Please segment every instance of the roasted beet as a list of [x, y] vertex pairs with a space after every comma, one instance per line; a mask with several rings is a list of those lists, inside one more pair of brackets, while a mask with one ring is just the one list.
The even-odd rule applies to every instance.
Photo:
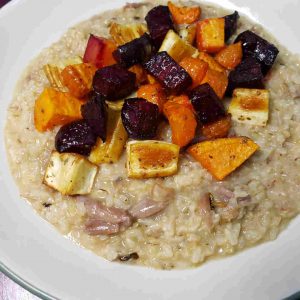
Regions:
[[158, 53], [152, 57], [149, 61], [144, 64], [145, 69], [161, 83], [162, 83], [167, 90], [172, 93], [179, 94], [183, 92], [188, 86], [192, 84], [192, 80], [189, 74], [165, 51]]
[[128, 70], [116, 64], [117, 65], [108, 66], [98, 70], [96, 72], [93, 79], [93, 87], [94, 91], [95, 91], [109, 100], [116, 100], [121, 99], [127, 96], [133, 92], [135, 88], [136, 75], [132, 72], [128, 71]]
[[107, 113], [107, 106], [104, 100], [103, 96], [100, 95], [93, 91], [89, 95], [89, 101], [85, 103], [85, 104], [81, 106], [81, 113], [83, 118], [85, 119], [92, 129], [95, 135], [105, 141], [106, 137], [106, 133]]
[[130, 67], [136, 64], [141, 64], [145, 62], [150, 59], [155, 52], [155, 48], [152, 40], [150, 36], [146, 33], [139, 38], [132, 40], [132, 41], [118, 47], [113, 53], [114, 57], [118, 63], [125, 67]]
[[96, 136], [93, 131], [89, 124], [84, 120], [79, 120], [65, 125], [60, 128], [56, 135], [55, 140], [55, 147], [57, 151], [61, 153], [64, 152], [70, 152], [77, 153], [83, 155], [89, 155], [91, 148], [95, 145], [96, 141]]
[[243, 57], [254, 57], [261, 65], [262, 71], [264, 75], [268, 72], [274, 63], [279, 51], [275, 46], [253, 32], [249, 30], [247, 30], [238, 35], [235, 41], [235, 43], [240, 41], [242, 43], [243, 53]]
[[225, 41], [226, 41], [236, 32], [238, 19], [239, 19], [239, 14], [236, 10], [233, 14], [227, 15], [224, 17], [225, 21]]
[[190, 92], [189, 96], [192, 104], [196, 112], [200, 122], [203, 124], [205, 124], [216, 121], [225, 116], [226, 114], [225, 108], [222, 102], [215, 93], [214, 91], [208, 83], [205, 83], [195, 88]]
[[227, 95], [231, 95], [235, 88], [264, 88], [263, 79], [263, 74], [261, 68], [261, 66], [254, 57], [248, 57], [241, 62], [234, 70], [230, 72], [228, 79]]
[[174, 30], [174, 26], [170, 12], [168, 6], [164, 6], [160, 5], [155, 7], [149, 11], [145, 18], [150, 34], [151, 38], [153, 39], [157, 49], [159, 48], [165, 36], [170, 29]]
[[126, 99], [122, 108], [121, 115], [123, 124], [130, 138], [139, 139], [151, 139], [155, 137], [159, 119], [159, 110], [157, 105], [147, 101], [142, 98], [132, 98], [130, 99]]

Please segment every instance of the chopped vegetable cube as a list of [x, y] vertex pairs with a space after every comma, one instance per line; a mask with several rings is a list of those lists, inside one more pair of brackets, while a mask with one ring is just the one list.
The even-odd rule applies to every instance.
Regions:
[[230, 45], [218, 52], [215, 58], [217, 62], [226, 68], [230, 70], [234, 69], [235, 67], [241, 63], [242, 59], [242, 49], [241, 42], [239, 42], [234, 44]]
[[208, 63], [210, 69], [212, 69], [219, 72], [226, 72], [226, 69], [222, 66], [210, 55], [204, 52], [199, 52], [198, 58]]
[[35, 126], [38, 131], [43, 132], [51, 129], [58, 125], [63, 125], [72, 121], [77, 120], [81, 118], [81, 114], [80, 110], [82, 103], [80, 100], [67, 93], [55, 90], [54, 88], [45, 88], [35, 102], [34, 113], [34, 122]]
[[238, 20], [239, 18], [239, 14], [236, 10], [233, 14], [227, 15], [224, 17], [225, 21], [225, 41], [229, 41], [227, 40], [236, 32]]
[[136, 86], [138, 86], [147, 82], [148, 81], [147, 74], [145, 70], [141, 65], [137, 64], [128, 69], [128, 70], [136, 75]]
[[165, 142], [161, 141], [155, 141], [151, 140], [149, 141], [135, 141], [127, 143], [127, 163], [128, 177], [133, 178], [142, 178], [161, 177], [170, 176], [176, 173], [178, 168], [179, 146]]
[[202, 126], [202, 134], [208, 139], [222, 138], [227, 136], [231, 127], [231, 117], [232, 116], [228, 115], [214, 122], [206, 124]]
[[269, 94], [268, 90], [260, 89], [246, 89], [240, 88], [234, 90], [233, 94], [233, 98], [229, 106], [228, 112], [231, 113], [233, 120], [238, 122], [245, 123], [252, 125], [262, 126], [266, 126], [268, 120], [269, 108]]
[[196, 35], [196, 24], [191, 24], [189, 25], [183, 24], [179, 26], [178, 27], [177, 32], [178, 30], [178, 35], [185, 41], [192, 45], [194, 44], [194, 42]]
[[231, 138], [222, 138], [209, 141], [201, 142], [192, 146], [188, 149], [188, 153], [190, 154], [206, 169], [218, 180], [222, 180], [236, 169], [250, 157], [260, 147], [249, 138], [245, 137], [233, 137]]
[[205, 19], [197, 23], [197, 46], [200, 51], [211, 53], [215, 53], [221, 50], [225, 45], [225, 22], [223, 18], [213, 18], [209, 19]]
[[52, 87], [57, 90], [63, 92], [67, 92], [68, 90], [63, 83], [63, 80], [61, 74], [62, 69], [55, 65], [47, 64], [43, 66], [43, 70], [51, 86]]
[[77, 154], [69, 153], [63, 153], [61, 154], [53, 150], [45, 173], [43, 183], [52, 188], [60, 192], [65, 195], [75, 195], [90, 194], [98, 168], [97, 166], [93, 164], [83, 157]]
[[177, 6], [169, 0], [168, 5], [169, 9], [172, 15], [173, 21], [177, 24], [191, 24], [199, 20], [201, 13], [201, 8], [198, 6], [193, 7], [183, 6]]

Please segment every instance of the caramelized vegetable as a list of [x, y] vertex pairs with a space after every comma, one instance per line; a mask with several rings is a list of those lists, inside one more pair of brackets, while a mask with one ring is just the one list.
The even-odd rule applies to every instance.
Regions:
[[121, 117], [120, 111], [116, 111], [108, 108], [108, 115], [107, 126], [106, 139], [105, 143], [100, 139], [98, 139], [96, 145], [92, 150], [89, 156], [89, 160], [95, 164], [106, 163], [113, 163], [118, 161], [124, 149], [126, 142], [127, 138], [127, 134], [124, 127], [122, 122]]
[[228, 79], [226, 73], [222, 72], [219, 72], [212, 69], [208, 69], [203, 80], [202, 79], [202, 84], [207, 83], [211, 86], [217, 95], [220, 99], [223, 99], [224, 95], [228, 85]]
[[181, 94], [183, 95], [172, 97], [170, 97], [168, 101], [169, 103], [173, 102], [171, 103], [176, 103], [184, 106], [188, 108], [192, 111], [194, 112], [194, 109], [192, 104], [187, 95]]
[[173, 30], [169, 30], [159, 50], [159, 52], [166, 51], [176, 62], [180, 62], [183, 58], [187, 57], [196, 56], [198, 55], [198, 50], [192, 46], [192, 45], [180, 38], [180, 36], [176, 34]]
[[233, 94], [233, 98], [229, 106], [228, 112], [232, 114], [233, 120], [237, 121], [237, 122], [260, 126], [266, 126], [268, 120], [269, 110], [269, 94], [268, 90], [260, 89], [246, 89], [240, 88], [234, 90]]
[[238, 20], [239, 18], [239, 14], [236, 10], [233, 14], [227, 15], [224, 17], [225, 23], [225, 41], [226, 41], [236, 32]]
[[133, 24], [124, 24], [112, 23], [110, 27], [110, 34], [117, 45], [122, 45], [142, 36], [147, 30], [147, 26], [146, 25], [141, 23]]
[[206, 124], [202, 126], [202, 134], [208, 139], [222, 138], [227, 136], [231, 127], [231, 116], [229, 115], [226, 116], [214, 122]]
[[230, 70], [235, 68], [235, 67], [241, 63], [242, 59], [242, 49], [241, 42], [238, 42], [238, 43], [230, 45], [218, 52], [215, 58], [217, 62], [226, 68]]
[[64, 86], [61, 74], [62, 69], [58, 67], [59, 66], [48, 64], [47, 64], [43, 66], [43, 70], [51, 86], [57, 90], [64, 92], [66, 92], [69, 90]]
[[218, 180], [222, 180], [236, 169], [250, 157], [260, 147], [249, 138], [245, 137], [234, 137], [232, 138], [224, 138], [201, 142], [192, 146], [188, 150], [189, 154], [190, 154], [206, 169]]
[[140, 98], [146, 99], [146, 100], [155, 104], [158, 106], [160, 112], [162, 112], [164, 103], [167, 101], [165, 93], [162, 87], [159, 83], [156, 83], [152, 84], [141, 85], [137, 92], [137, 97]]
[[112, 55], [113, 51], [116, 50], [116, 44], [111, 40], [99, 37], [96, 36], [91, 34], [88, 41], [84, 55], [83, 60], [84, 63], [90, 63], [94, 64], [97, 68], [100, 68], [114, 64], [116, 62]]
[[213, 18], [209, 19], [205, 19], [197, 23], [197, 46], [200, 51], [211, 53], [216, 53], [220, 51], [225, 45], [225, 22], [223, 18]]
[[140, 65], [137, 64], [128, 69], [128, 70], [136, 75], [136, 86], [140, 86], [142, 84], [146, 83], [148, 81], [147, 74], [143, 67]]
[[208, 63], [210, 69], [212, 69], [219, 72], [224, 72], [226, 71], [224, 67], [219, 64], [212, 56], [204, 52], [200, 52], [198, 56], [198, 58]]
[[133, 178], [143, 178], [160, 177], [171, 176], [177, 172], [179, 152], [179, 147], [176, 145], [161, 141], [155, 141], [151, 140], [149, 141], [135, 141], [127, 143], [127, 163], [128, 177]]
[[200, 59], [196, 58], [188, 57], [186, 57], [179, 62], [180, 66], [184, 68], [188, 73], [191, 77], [193, 81], [191, 88], [193, 88], [201, 84], [202, 80], [203, 80], [208, 69], [208, 63]]
[[96, 71], [96, 67], [92, 64], [86, 63], [80, 63], [82, 64], [70, 65], [64, 68], [61, 74], [63, 82], [63, 84], [67, 87], [69, 91], [74, 97], [78, 98], [82, 98], [87, 95], [91, 88], [93, 77]]
[[177, 31], [179, 36], [185, 41], [192, 45], [193, 45], [196, 35], [196, 24], [190, 24], [188, 25], [184, 24], [179, 26], [178, 27]]
[[194, 113], [192, 109], [183, 104], [176, 103], [176, 98], [175, 101], [168, 101], [164, 106], [164, 113], [168, 120], [171, 127], [172, 133], [172, 143], [173, 143], [181, 147], [185, 146], [194, 138], [197, 125], [197, 122]]
[[172, 15], [173, 21], [177, 24], [191, 24], [199, 20], [201, 14], [201, 10], [200, 7], [177, 6], [170, 1], [169, 0], [168, 5], [169, 9]]
[[68, 93], [58, 91], [53, 88], [45, 88], [41, 95], [37, 99], [35, 103], [34, 112], [34, 122], [35, 126], [38, 131], [43, 132], [52, 128], [58, 125], [63, 125], [72, 121], [77, 120], [81, 118], [81, 114], [80, 110], [82, 103], [81, 101], [75, 98]]
[[60, 192], [64, 195], [81, 195], [90, 193], [98, 170], [97, 166], [93, 164], [86, 159], [80, 155], [71, 153], [60, 153], [53, 151], [50, 158], [45, 174], [44, 178], [43, 183], [56, 190]]

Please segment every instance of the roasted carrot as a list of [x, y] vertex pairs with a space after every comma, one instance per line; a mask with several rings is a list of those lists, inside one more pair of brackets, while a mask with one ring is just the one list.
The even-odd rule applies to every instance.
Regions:
[[201, 13], [201, 8], [199, 7], [177, 6], [169, 0], [168, 5], [169, 9], [172, 15], [173, 21], [177, 24], [191, 24], [199, 20]]
[[201, 142], [192, 146], [188, 149], [188, 153], [191, 155], [206, 169], [218, 180], [222, 180], [236, 169], [250, 157], [255, 151], [259, 149], [258, 145], [248, 137], [233, 137], [231, 138], [223, 138], [207, 141]]
[[222, 66], [210, 55], [204, 52], [199, 52], [198, 58], [208, 63], [210, 69], [216, 70], [216, 71], [220, 72], [224, 72], [227, 70]]
[[207, 139], [222, 138], [227, 136], [229, 131], [231, 127], [231, 116], [229, 115], [226, 116], [220, 119], [215, 122], [206, 124], [202, 126], [202, 133]]
[[194, 138], [197, 125], [197, 122], [193, 111], [188, 107], [186, 105], [177, 103], [173, 101], [168, 101], [164, 106], [164, 113], [168, 120], [171, 127], [172, 133], [172, 143], [173, 143], [181, 147], [185, 146]]
[[78, 98], [82, 98], [87, 95], [91, 88], [93, 77], [96, 71], [96, 67], [92, 64], [88, 63], [83, 63], [79, 64], [66, 66], [61, 73], [63, 84], [67, 87], [69, 91], [74, 97]]
[[193, 88], [201, 84], [202, 80], [203, 80], [208, 69], [208, 63], [198, 58], [187, 57], [183, 59], [182, 59], [180, 63], [181, 66], [188, 72], [191, 77], [193, 81], [191, 88]]
[[137, 92], [137, 97], [146, 99], [146, 100], [155, 104], [158, 105], [159, 111], [162, 112], [164, 103], [168, 100], [167, 99], [164, 91], [162, 87], [159, 83], [156, 83], [152, 84], [141, 85]]
[[230, 45], [223, 49], [219, 52], [216, 54], [215, 58], [217, 62], [226, 68], [230, 70], [234, 69], [242, 60], [242, 47], [241, 42], [238, 42], [238, 43]]
[[35, 103], [34, 112], [34, 122], [35, 126], [38, 131], [43, 132], [52, 128], [58, 125], [63, 125], [72, 121], [76, 120], [81, 119], [81, 113], [80, 109], [83, 102], [74, 97], [68, 93], [58, 91], [53, 88], [45, 88], [41, 95], [37, 99]]
[[202, 81], [202, 84], [207, 83], [213, 88], [215, 92], [221, 100], [223, 98], [228, 84], [228, 78], [226, 74], [225, 73], [216, 71], [212, 69], [208, 69], [204, 78]]
[[188, 96], [183, 94], [184, 95], [176, 96], [171, 96], [168, 101], [172, 102], [173, 103], [181, 104], [182, 105], [188, 108], [192, 111], [194, 111], [194, 109], [192, 103], [190, 101]]
[[225, 23], [224, 18], [212, 18], [210, 19], [205, 19], [197, 23], [197, 32], [196, 36], [197, 42], [197, 46], [200, 51], [211, 53], [218, 53], [221, 49], [225, 47]]

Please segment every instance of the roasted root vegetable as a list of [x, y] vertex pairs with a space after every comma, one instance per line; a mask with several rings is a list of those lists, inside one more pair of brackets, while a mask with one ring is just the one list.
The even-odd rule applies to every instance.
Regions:
[[116, 51], [116, 44], [111, 40], [96, 36], [91, 34], [87, 43], [87, 44], [84, 55], [83, 60], [84, 63], [90, 63], [94, 64], [97, 68], [100, 68], [111, 65], [116, 63], [115, 59], [114, 59], [112, 54], [115, 49]]
[[118, 47], [113, 53], [115, 60], [121, 65], [127, 68], [132, 66], [136, 64], [141, 64], [145, 62], [150, 59], [152, 55], [156, 52], [155, 47], [152, 40], [149, 35], [146, 33], [140, 37]]
[[124, 100], [110, 101], [107, 100], [105, 101], [108, 107], [109, 108], [113, 110], [120, 111], [121, 111], [122, 108], [124, 103]]
[[127, 162], [128, 178], [142, 178], [161, 177], [170, 176], [176, 173], [178, 168], [179, 146], [167, 142], [150, 140], [148, 141], [135, 141], [127, 143]]
[[93, 77], [96, 71], [96, 67], [92, 64], [88, 63], [80, 63], [82, 64], [71, 65], [67, 66], [62, 70], [61, 75], [64, 86], [66, 86], [72, 95], [77, 98], [82, 98], [86, 96], [89, 92], [91, 88]]
[[169, 103], [173, 102], [171, 103], [176, 103], [184, 106], [188, 108], [192, 111], [194, 111], [193, 105], [192, 104], [188, 96], [184, 94], [181, 94], [183, 95], [172, 97], [170, 97], [168, 101]]
[[241, 63], [242, 59], [242, 54], [243, 56], [241, 42], [239, 42], [234, 44], [230, 45], [218, 52], [215, 58], [218, 63], [227, 69], [231, 70]]
[[195, 88], [190, 92], [189, 97], [196, 113], [200, 122], [204, 125], [209, 123], [214, 122], [226, 116], [225, 107], [209, 84], [205, 83]]
[[64, 92], [67, 92], [68, 90], [63, 83], [63, 80], [61, 74], [62, 69], [55, 65], [47, 64], [43, 66], [43, 70], [50, 84], [50, 86], [57, 90]]
[[226, 41], [236, 32], [238, 20], [239, 18], [239, 14], [236, 10], [233, 14], [227, 15], [224, 17], [225, 23], [225, 41]]
[[153, 76], [170, 92], [176, 94], [180, 94], [185, 90], [192, 84], [192, 80], [190, 76], [168, 53], [164, 51], [165, 52], [160, 52], [153, 56], [149, 61], [144, 64], [145, 69]]
[[262, 71], [264, 75], [268, 72], [274, 63], [279, 51], [276, 46], [270, 43], [269, 42], [253, 32], [248, 30], [239, 34], [235, 41], [236, 42], [241, 42], [243, 50], [244, 57], [254, 57], [261, 65]]
[[140, 86], [142, 84], [146, 83], [148, 81], [147, 74], [143, 67], [141, 65], [137, 64], [128, 69], [128, 70], [136, 75], [136, 86]]
[[128, 96], [134, 91], [135, 87], [136, 79], [136, 75], [132, 72], [131, 72], [124, 68], [118, 65], [112, 65], [99, 69], [95, 74], [92, 85], [94, 90], [95, 91], [103, 96], [108, 100], [116, 100], [121, 99]]
[[193, 88], [201, 84], [202, 80], [203, 80], [208, 69], [208, 63], [200, 59], [191, 57], [186, 57], [179, 62], [180, 66], [184, 68], [188, 73], [191, 77], [193, 81], [191, 88]]
[[89, 155], [92, 148], [96, 142], [96, 136], [86, 120], [79, 120], [67, 124], [61, 127], [57, 133], [55, 139], [55, 146], [56, 150], [60, 153], [70, 152], [79, 154], [84, 155]]
[[174, 26], [169, 8], [165, 6], [160, 5], [155, 7], [149, 11], [145, 18], [150, 34], [151, 38], [153, 39], [157, 49], [159, 48], [166, 35], [169, 30], [174, 30]]
[[188, 153], [191, 155], [206, 169], [218, 180], [222, 180], [236, 169], [248, 159], [255, 151], [260, 147], [249, 138], [245, 137], [233, 137], [231, 138], [224, 138], [201, 142], [192, 146], [188, 149]]
[[197, 32], [196, 36], [197, 42], [197, 46], [200, 51], [211, 53], [216, 53], [220, 51], [225, 45], [225, 22], [223, 18], [213, 18], [209, 19], [205, 19], [197, 23]]
[[[167, 102], [164, 106], [164, 113], [168, 120], [171, 127], [172, 133], [172, 142], [180, 147], [184, 147], [194, 138], [197, 125], [196, 118], [193, 109], [192, 109], [184, 104], [179, 104], [180, 100], [178, 102], [174, 99]], [[186, 97], [185, 95], [181, 97]]]
[[91, 92], [88, 100], [81, 108], [81, 112], [82, 116], [86, 121], [92, 129], [95, 135], [105, 141], [106, 137], [107, 114], [107, 106], [102, 96], [94, 92]]
[[177, 24], [191, 24], [199, 20], [201, 13], [201, 8], [198, 6], [194, 7], [182, 6], [177, 6], [169, 0], [168, 5], [169, 9], [172, 15], [173, 21]]
[[122, 45], [142, 36], [147, 30], [147, 26], [146, 25], [141, 23], [131, 24], [126, 25], [124, 24], [112, 23], [110, 26], [110, 34], [117, 45]]
[[202, 84], [207, 83], [211, 86], [217, 95], [220, 99], [223, 99], [224, 95], [228, 85], [228, 78], [225, 72], [219, 72], [209, 68], [206, 73], [205, 76], [202, 81]]
[[192, 45], [180, 38], [181, 37], [172, 30], [169, 30], [159, 50], [159, 52], [161, 52], [166, 51], [176, 62], [180, 62], [183, 58], [188, 57], [194, 56], [195, 58], [198, 54], [198, 50], [192, 46]]
[[155, 104], [158, 106], [160, 112], [162, 112], [164, 103], [168, 100], [167, 99], [165, 93], [162, 87], [159, 83], [156, 83], [152, 84], [141, 85], [137, 92], [137, 97], [140, 98], [146, 99], [146, 100]]
[[210, 69], [212, 69], [219, 72], [226, 72], [226, 69], [222, 66], [210, 55], [204, 52], [199, 52], [198, 58], [208, 63]]
[[89, 160], [95, 164], [106, 163], [114, 163], [118, 161], [123, 151], [128, 137], [122, 122], [121, 117], [120, 111], [113, 110], [108, 108], [108, 117], [107, 124], [106, 139], [104, 143], [101, 139], [98, 139], [96, 144], [93, 148], [89, 156]]
[[231, 127], [231, 117], [232, 116], [228, 115], [214, 122], [203, 125], [201, 129], [202, 133], [203, 134], [205, 138], [210, 139], [220, 138], [227, 137], [228, 134]]
[[151, 139], [155, 137], [159, 121], [159, 109], [157, 105], [150, 102], [142, 98], [130, 98], [126, 99], [122, 108], [121, 115], [123, 124], [127, 132], [129, 137], [135, 139]]
[[192, 45], [193, 45], [196, 35], [196, 24], [188, 24], [190, 25], [182, 24], [184, 25], [179, 25], [177, 31], [179, 36], [185, 41]]
[[38, 131], [43, 132], [51, 129], [58, 125], [63, 125], [65, 124], [81, 118], [81, 114], [80, 110], [82, 102], [68, 93], [58, 91], [53, 88], [45, 88], [35, 102], [34, 113], [34, 122], [35, 126]]
[[49, 162], [47, 166], [44, 178], [43, 183], [52, 188], [60, 192], [64, 195], [77, 195], [90, 194], [98, 168], [97, 166], [93, 164], [83, 157], [77, 154], [69, 153], [60, 153], [53, 151], [50, 158]]
[[232, 117], [235, 121], [252, 125], [262, 126], [266, 126], [268, 120], [269, 110], [269, 94], [268, 90], [262, 89], [246, 89], [240, 88], [234, 90], [233, 94], [233, 98], [229, 106], [228, 110]]
[[230, 96], [235, 88], [252, 88], [263, 89], [264, 87], [263, 81], [264, 77], [261, 68], [261, 66], [254, 57], [248, 57], [243, 60], [235, 69], [230, 72], [228, 79], [228, 83], [227, 94]]

